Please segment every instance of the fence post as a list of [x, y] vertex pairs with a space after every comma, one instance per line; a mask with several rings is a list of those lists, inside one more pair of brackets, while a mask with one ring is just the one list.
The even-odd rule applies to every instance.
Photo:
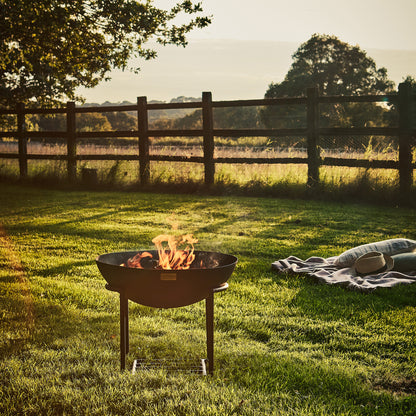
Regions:
[[317, 87], [307, 88], [307, 146], [308, 168], [308, 174], [307, 185], [313, 187], [319, 183], [320, 152], [319, 147], [319, 101], [318, 103], [319, 95], [319, 90]]
[[76, 136], [76, 123], [75, 102], [67, 102], [67, 111], [66, 115], [67, 119], [67, 172], [69, 181], [73, 183], [76, 181], [77, 173], [77, 159]]
[[408, 83], [404, 82], [399, 84], [398, 88], [399, 130], [400, 128], [399, 137], [399, 189], [402, 200], [405, 201], [408, 199], [413, 180], [412, 157], [412, 151], [411, 144], [412, 134], [411, 130], [412, 126], [412, 86]]
[[20, 179], [24, 179], [27, 178], [28, 171], [27, 160], [27, 138], [25, 134], [26, 129], [25, 118], [25, 107], [23, 103], [19, 103], [16, 108], [17, 118], [17, 127], [18, 141], [19, 163]]
[[137, 98], [137, 109], [138, 129], [139, 151], [139, 168], [140, 184], [145, 185], [149, 183], [150, 179], [150, 167], [149, 146], [148, 125], [148, 121], [147, 98], [144, 96]]
[[205, 183], [206, 187], [214, 184], [215, 167], [214, 156], [214, 146], [213, 123], [212, 92], [203, 92], [202, 96], [203, 140], [204, 162]]

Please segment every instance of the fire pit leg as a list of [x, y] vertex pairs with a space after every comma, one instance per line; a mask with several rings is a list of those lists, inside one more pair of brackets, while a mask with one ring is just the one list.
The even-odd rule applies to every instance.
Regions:
[[129, 351], [129, 334], [128, 311], [128, 299], [121, 290], [120, 293], [120, 351], [120, 356], [121, 370], [125, 370], [126, 355]]
[[[125, 370], [126, 356], [129, 351], [129, 321], [128, 298], [125, 293], [124, 289], [108, 285], [107, 283], [106, 289], [113, 291], [118, 292], [120, 296], [120, 360], [121, 370]], [[215, 288], [213, 288], [205, 300], [206, 304], [206, 322], [207, 344], [208, 374], [212, 375], [214, 371], [214, 293], [221, 292], [228, 288], [228, 284], [226, 282]]]
[[214, 295], [212, 291], [206, 299], [206, 322], [207, 344], [208, 370], [208, 374], [212, 375], [214, 371], [214, 348], [213, 344], [214, 338], [214, 324], [213, 320], [214, 312]]

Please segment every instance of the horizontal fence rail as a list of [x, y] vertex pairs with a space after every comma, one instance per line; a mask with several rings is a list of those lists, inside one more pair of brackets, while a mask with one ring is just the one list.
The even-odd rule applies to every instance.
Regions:
[[[308, 185], [312, 186], [319, 183], [319, 166], [339, 166], [386, 169], [399, 169], [400, 186], [401, 195], [409, 192], [413, 183], [413, 171], [416, 167], [413, 161], [412, 150], [415, 144], [416, 130], [414, 122], [415, 98], [408, 84], [401, 83], [397, 94], [352, 96], [319, 96], [318, 88], [309, 88], [304, 97], [223, 101], [213, 101], [210, 92], [203, 92], [201, 102], [171, 103], [147, 103], [147, 97], [138, 97], [136, 104], [115, 106], [83, 107], [76, 107], [74, 102], [68, 102], [65, 108], [26, 108], [21, 103], [14, 109], [0, 109], [0, 115], [16, 116], [16, 131], [0, 131], [0, 138], [15, 138], [18, 142], [18, 153], [0, 153], [0, 159], [19, 159], [20, 178], [26, 178], [28, 173], [27, 164], [28, 160], [59, 160], [67, 162], [68, 177], [72, 182], [77, 180], [77, 161], [94, 160], [118, 161], [126, 160], [139, 162], [139, 171], [140, 183], [144, 185], [150, 182], [150, 161], [183, 162], [204, 163], [204, 182], [208, 187], [214, 183], [215, 165], [219, 163], [264, 164], [308, 164]], [[287, 106], [300, 104], [306, 108], [306, 127], [273, 129], [260, 128], [246, 129], [222, 129], [214, 128], [213, 108], [260, 106]], [[319, 126], [319, 105], [330, 103], [368, 103], [366, 102], [395, 103], [399, 113], [399, 127], [323, 128]], [[307, 151], [304, 157], [214, 157], [215, 137], [305, 137], [307, 142]], [[377, 160], [325, 157], [321, 157], [319, 142], [321, 137], [348, 136], [396, 136], [399, 140], [399, 160]], [[137, 116], [137, 126], [136, 130], [120, 131], [101, 131], [81, 132], [76, 130], [76, 114], [89, 113], [123, 112], [134, 112]], [[149, 129], [148, 110], [182, 109], [202, 109], [202, 128], [166, 130], [160, 129]], [[156, 155], [149, 153], [150, 137], [203, 137], [203, 156]], [[77, 145], [80, 139], [121, 138], [138, 138], [138, 147], [136, 155], [98, 154], [77, 154]], [[27, 131], [25, 120], [26, 114], [66, 114], [66, 131]], [[33, 138], [64, 139], [66, 143], [66, 154], [28, 154], [27, 149], [27, 141]]]

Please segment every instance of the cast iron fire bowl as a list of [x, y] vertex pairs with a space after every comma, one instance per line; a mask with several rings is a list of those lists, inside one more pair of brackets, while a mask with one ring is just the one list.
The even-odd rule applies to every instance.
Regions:
[[[99, 270], [111, 289], [123, 293], [129, 299], [142, 305], [161, 308], [171, 308], [189, 305], [207, 298], [214, 288], [218, 288], [228, 280], [237, 264], [236, 256], [216, 252], [194, 251], [195, 259], [188, 270], [163, 270], [151, 268], [139, 269], [119, 266], [141, 251], [126, 251], [100, 255], [96, 260]], [[154, 250], [145, 250], [151, 253], [154, 259], [158, 260], [158, 252]], [[200, 268], [201, 261], [205, 268]]]

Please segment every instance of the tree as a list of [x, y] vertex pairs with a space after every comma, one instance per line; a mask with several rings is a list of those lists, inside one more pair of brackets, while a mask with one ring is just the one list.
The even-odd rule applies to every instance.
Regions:
[[259, 122], [258, 119], [258, 113], [256, 107], [226, 107], [224, 108], [215, 108], [213, 116], [214, 120], [214, 128], [237, 129], [249, 129], [254, 127], [258, 127]]
[[112, 126], [108, 120], [106, 116], [100, 113], [82, 113], [77, 115], [76, 120], [76, 127], [78, 131], [83, 132], [110, 131], [112, 130]]
[[136, 117], [125, 112], [109, 112], [104, 114], [110, 123], [113, 130], [120, 130], [131, 131], [137, 129], [137, 117]]
[[[0, 0], [0, 105], [14, 107], [18, 101], [33, 105], [42, 105], [51, 104], [64, 99], [83, 100], [74, 93], [78, 86], [90, 88], [96, 86], [100, 81], [109, 79], [109, 73], [112, 68], [139, 70], [139, 68], [129, 68], [130, 59], [136, 57], [151, 59], [156, 57], [156, 51], [145, 46], [151, 39], [163, 45], [172, 44], [184, 46], [187, 44], [186, 36], [192, 29], [206, 27], [210, 22], [210, 18], [199, 14], [202, 10], [201, 4], [188, 0], [183, 0], [174, 5], [169, 11], [155, 7], [152, 0], [143, 1], [131, 0]], [[188, 22], [181, 24], [172, 23], [179, 16], [188, 17]]]
[[[416, 127], [416, 80], [412, 75], [407, 75], [402, 82], [409, 85], [412, 92], [413, 97], [412, 114], [412, 122], [415, 129]], [[390, 107], [390, 111], [388, 113], [386, 118], [388, 122], [388, 125], [394, 127], [399, 125], [399, 121], [398, 104], [397, 100], [393, 100], [395, 101], [389, 103]]]
[[[284, 80], [280, 83], [271, 83], [264, 98], [271, 98], [304, 96], [308, 87], [318, 87], [320, 95], [348, 95], [381, 94], [389, 92], [393, 89], [394, 83], [387, 78], [387, 71], [384, 67], [377, 69], [375, 62], [366, 53], [357, 46], [352, 46], [333, 36], [314, 34], [307, 42], [302, 44], [293, 55], [293, 62]], [[328, 126], [339, 127], [363, 126], [382, 120], [385, 109], [373, 103], [359, 103], [357, 104], [343, 104], [327, 106], [321, 105], [321, 114], [320, 125], [324, 127]], [[305, 110], [296, 106], [271, 106], [261, 111], [260, 115], [263, 122], [268, 128], [304, 127]]]
[[[231, 107], [229, 108], [214, 108], [213, 114], [214, 124], [214, 128], [223, 129], [242, 129], [253, 128], [259, 124], [257, 110], [253, 107]], [[160, 118], [152, 122], [152, 128], [159, 129], [202, 129], [202, 110], [198, 109], [184, 116], [173, 119]]]

